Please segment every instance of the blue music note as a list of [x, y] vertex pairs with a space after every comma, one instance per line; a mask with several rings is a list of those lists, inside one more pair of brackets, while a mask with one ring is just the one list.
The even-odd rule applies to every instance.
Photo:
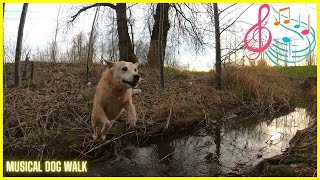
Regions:
[[300, 12], [299, 15], [299, 24], [297, 24], [293, 27], [296, 28], [300, 28]]
[[291, 57], [291, 42], [290, 38], [286, 37], [284, 37], [282, 38], [283, 42], [287, 43], [285, 44], [289, 43], [289, 54], [288, 58]]

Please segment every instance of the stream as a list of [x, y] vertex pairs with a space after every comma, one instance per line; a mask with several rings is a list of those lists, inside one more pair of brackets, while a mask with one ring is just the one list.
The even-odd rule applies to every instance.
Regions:
[[298, 130], [302, 130], [308, 126], [312, 120], [305, 108], [297, 108], [293, 111], [286, 114], [277, 114], [272, 116], [262, 117], [257, 117], [243, 120], [239, 119], [225, 121], [221, 125], [217, 125], [211, 133], [203, 128], [191, 134], [174, 136], [167, 138], [160, 139], [154, 143], [150, 143], [140, 147], [136, 146], [128, 147], [118, 152], [117, 158], [96, 162], [89, 163], [88, 172], [88, 176], [216, 176], [229, 174], [238, 175], [244, 174], [249, 171], [264, 159], [269, 158], [282, 153], [289, 146], [289, 142]]

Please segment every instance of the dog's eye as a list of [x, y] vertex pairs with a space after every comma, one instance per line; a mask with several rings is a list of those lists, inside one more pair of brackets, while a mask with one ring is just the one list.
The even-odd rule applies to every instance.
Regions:
[[129, 69], [126, 67], [122, 67], [121, 70], [123, 71], [127, 71]]
[[137, 72], [137, 69], [135, 69], [135, 72]]

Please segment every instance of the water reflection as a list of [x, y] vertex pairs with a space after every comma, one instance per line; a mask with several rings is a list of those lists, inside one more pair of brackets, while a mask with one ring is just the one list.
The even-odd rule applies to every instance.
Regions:
[[262, 160], [279, 154], [287, 148], [290, 140], [297, 131], [307, 127], [311, 119], [307, 114], [306, 110], [301, 108], [296, 108], [296, 110], [287, 115], [272, 119], [247, 119], [240, 123], [225, 123], [221, 125], [216, 125], [213, 132], [209, 133], [202, 131], [196, 135], [186, 136], [172, 140], [164, 141], [145, 147], [134, 147], [128, 150], [130, 155], [123, 155], [129, 153], [120, 153], [119, 158], [108, 162], [93, 163], [89, 168], [90, 175], [95, 176], [212, 176], [230, 173], [241, 174], [253, 167]]

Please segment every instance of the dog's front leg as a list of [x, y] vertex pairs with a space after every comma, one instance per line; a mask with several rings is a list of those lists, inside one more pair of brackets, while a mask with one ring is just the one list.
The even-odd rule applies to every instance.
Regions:
[[94, 106], [92, 116], [92, 125], [94, 129], [94, 131], [93, 138], [96, 139], [97, 137], [97, 121], [100, 121], [103, 125], [102, 129], [101, 130], [101, 138], [104, 140], [106, 137], [107, 132], [109, 131], [112, 126], [112, 125], [114, 121], [109, 121], [104, 111], [103, 107], [99, 104], [95, 103]]
[[101, 120], [103, 121], [103, 126], [101, 130], [101, 136], [102, 140], [105, 140], [106, 139], [106, 135], [109, 131], [111, 128], [114, 121], [109, 121], [105, 116], [105, 120]]
[[128, 113], [128, 118], [129, 128], [132, 128], [136, 126], [136, 124], [137, 120], [135, 107], [132, 103], [128, 103], [126, 108]]

